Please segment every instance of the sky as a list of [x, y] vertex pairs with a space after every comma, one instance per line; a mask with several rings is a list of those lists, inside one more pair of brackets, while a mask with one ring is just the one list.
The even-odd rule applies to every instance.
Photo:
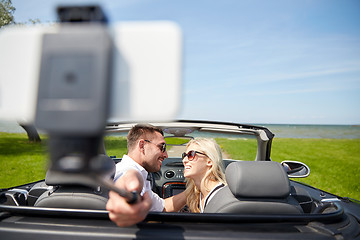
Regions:
[[183, 47], [182, 106], [178, 118], [186, 119], [210, 120], [257, 124], [360, 124], [360, 0], [303, 0], [299, 1], [277, 0], [270, 1], [262, 0], [224, 0], [220, 1], [198, 0], [122, 0], [87, 1], [77, 0], [64, 1], [48, 0], [11, 0], [16, 10], [14, 15], [17, 22], [23, 22], [29, 19], [38, 19], [43, 23], [56, 21], [55, 7], [59, 4], [78, 4], [97, 3], [103, 7], [111, 23], [122, 21], [155, 20], [171, 20], [179, 25], [183, 34]]

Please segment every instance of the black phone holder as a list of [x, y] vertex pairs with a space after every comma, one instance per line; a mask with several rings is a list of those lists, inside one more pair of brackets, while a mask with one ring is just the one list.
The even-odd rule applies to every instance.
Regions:
[[57, 32], [44, 34], [42, 43], [41, 64], [35, 124], [37, 128], [44, 130], [49, 134], [49, 149], [51, 161], [50, 170], [59, 172], [80, 175], [79, 179], [84, 179], [84, 176], [89, 176], [88, 181], [82, 181], [81, 184], [96, 185], [104, 185], [109, 188], [128, 198], [128, 202], [135, 202], [137, 194], [129, 193], [115, 188], [111, 182], [105, 180], [110, 171], [110, 167], [101, 155], [102, 140], [108, 116], [110, 93], [112, 57], [113, 48], [112, 40], [107, 30], [107, 19], [100, 6], [62, 6], [57, 8], [60, 25]]

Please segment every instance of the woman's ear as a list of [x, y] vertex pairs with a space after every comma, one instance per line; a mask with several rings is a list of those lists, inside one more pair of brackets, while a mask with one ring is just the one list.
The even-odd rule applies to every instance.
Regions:
[[209, 166], [211, 168], [213, 166], [213, 162], [209, 159], [207, 161], [207, 166]]

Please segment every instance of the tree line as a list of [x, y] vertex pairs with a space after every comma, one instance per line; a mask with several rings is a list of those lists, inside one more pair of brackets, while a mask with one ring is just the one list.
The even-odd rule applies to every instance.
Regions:
[[11, 0], [0, 0], [0, 28], [1, 28], [7, 25], [14, 24], [25, 24], [30, 23], [34, 24], [36, 23], [40, 23], [40, 20], [38, 19], [30, 19], [26, 22], [16, 22], [14, 16], [16, 9], [13, 5]]

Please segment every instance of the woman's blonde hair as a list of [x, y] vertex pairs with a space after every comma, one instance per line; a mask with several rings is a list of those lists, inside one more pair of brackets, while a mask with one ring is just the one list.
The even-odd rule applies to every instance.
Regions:
[[[202, 138], [195, 138], [190, 141], [187, 145], [187, 149], [192, 145], [197, 145], [200, 149], [201, 152], [205, 153], [208, 157], [213, 163], [212, 167], [205, 176], [205, 187], [209, 181], [217, 181], [226, 184], [223, 161], [222, 160], [222, 154], [220, 146], [212, 139]], [[200, 190], [196, 186], [192, 179], [186, 178], [186, 188], [185, 192], [186, 198], [186, 202], [191, 212], [200, 212], [199, 202], [200, 200]]]

